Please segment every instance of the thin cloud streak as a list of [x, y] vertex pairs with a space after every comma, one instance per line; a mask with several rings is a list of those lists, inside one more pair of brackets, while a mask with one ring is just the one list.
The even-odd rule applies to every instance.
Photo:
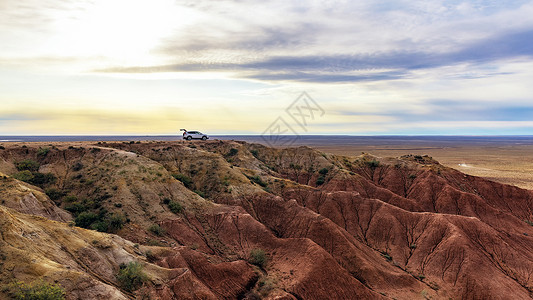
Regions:
[[[153, 66], [131, 67], [120, 67], [95, 70], [95, 72], [124, 73], [148, 73], [171, 72], [237, 71], [241, 72], [243, 78], [250, 78], [264, 80], [289, 80], [318, 83], [322, 82], [375, 81], [399, 79], [408, 76], [410, 71], [420, 69], [429, 69], [465, 63], [474, 64], [480, 64], [515, 58], [533, 58], [533, 30], [528, 31], [508, 33], [504, 35], [496, 36], [465, 47], [456, 51], [445, 53], [406, 52], [398, 51], [363, 55], [309, 56], [279, 56], [248, 63], [188, 63]], [[344, 74], [346, 72], [372, 70], [396, 70], [369, 74], [356, 75]], [[245, 72], [254, 71], [251, 75]]]

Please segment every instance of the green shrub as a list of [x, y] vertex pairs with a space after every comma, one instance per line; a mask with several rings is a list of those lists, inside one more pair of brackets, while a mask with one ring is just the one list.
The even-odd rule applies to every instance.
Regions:
[[69, 211], [70, 212], [76, 216], [83, 212], [88, 210], [88, 209], [84, 204], [77, 202], [75, 202], [67, 206], [65, 206], [65, 210]]
[[172, 176], [176, 179], [180, 181], [184, 184], [185, 187], [190, 188], [192, 187], [193, 182], [191, 178], [183, 174], [173, 174]]
[[276, 286], [276, 283], [274, 279], [270, 277], [264, 277], [257, 282], [257, 283], [259, 295], [259, 299], [265, 298]]
[[268, 261], [268, 259], [265, 251], [261, 249], [257, 248], [259, 249], [252, 249], [250, 252], [249, 257], [249, 261], [250, 263], [260, 267], [263, 268], [265, 267]]
[[50, 149], [48, 148], [39, 148], [37, 152], [37, 155], [40, 157], [44, 157], [49, 153]]
[[95, 222], [90, 225], [90, 229], [95, 230], [101, 232], [108, 232], [109, 228], [109, 223], [104, 220], [103, 221], [99, 221]]
[[204, 192], [200, 190], [195, 190], [193, 191], [201, 197], [204, 198], [206, 198], [206, 196]]
[[15, 299], [20, 300], [61, 300], [65, 299], [65, 292], [59, 285], [47, 283], [41, 280], [27, 284], [22, 282], [16, 282], [8, 286], [8, 291], [11, 296]]
[[45, 173], [33, 172], [33, 177], [29, 182], [33, 184], [40, 185], [52, 184], [53, 183], [56, 181], [56, 178], [54, 174], [50, 173]]
[[107, 217], [104, 213], [103, 215], [98, 215], [98, 220], [93, 223], [90, 226], [91, 229], [101, 232], [115, 233], [116, 232], [122, 228], [125, 222], [125, 218], [121, 215], [117, 214], [107, 215]]
[[113, 214], [108, 218], [109, 226], [109, 231], [107, 232], [115, 232], [121, 229], [126, 221], [124, 216], [117, 214]]
[[321, 176], [318, 177], [316, 181], [316, 185], [318, 186], [324, 184], [325, 182], [325, 177], [321, 175]]
[[26, 170], [35, 172], [36, 170], [37, 172], [40, 166], [41, 165], [37, 162], [32, 160], [26, 159], [28, 160], [25, 160], [18, 162], [15, 163], [15, 168], [16, 166], [17, 170], [22, 171]]
[[93, 223], [99, 220], [99, 215], [95, 213], [91, 212], [86, 212], [84, 211], [79, 214], [75, 219], [76, 226], [84, 228], [90, 228]]
[[21, 171], [12, 175], [13, 178], [26, 182], [30, 182], [34, 177], [32, 172], [28, 170], [24, 170], [22, 171]]
[[262, 178], [257, 175], [256, 176], [250, 177], [249, 178], [254, 182], [258, 184], [262, 187], [266, 187], [268, 184], [261, 179]]
[[[85, 199], [81, 201], [76, 201], [64, 207], [64, 209], [74, 214], [76, 226], [84, 228], [96, 230], [102, 232], [114, 233], [121, 229], [128, 220], [122, 214], [111, 214], [105, 209], [101, 207], [101, 203], [105, 197], [104, 196], [91, 200]], [[69, 196], [76, 200], [78, 199], [73, 196]], [[63, 199], [66, 199], [68, 196]]]
[[376, 160], [373, 160], [369, 161], [365, 161], [365, 163], [369, 168], [374, 169], [378, 167], [379, 167], [380, 163], [380, 162]]
[[164, 234], [164, 229], [162, 228], [157, 224], [152, 224], [148, 229], [148, 230], [156, 235], [160, 236]]
[[255, 157], [257, 158], [258, 156], [258, 151], [256, 150], [250, 150], [251, 154]]
[[181, 213], [183, 210], [183, 208], [180, 203], [179, 203], [175, 201], [170, 201], [168, 204], [168, 206], [171, 211], [172, 212], [176, 214]]
[[324, 175], [326, 175], [329, 171], [329, 169], [325, 168], [323, 168], [319, 170], [319, 174]]
[[227, 155], [228, 156], [234, 156], [238, 153], [238, 149], [234, 148], [231, 148]]
[[56, 180], [56, 176], [51, 173], [45, 173], [33, 172], [29, 170], [24, 170], [19, 172], [12, 175], [13, 178], [29, 183], [37, 185], [44, 185], [54, 183]]
[[75, 202], [79, 199], [75, 196], [73, 195], [69, 195], [63, 198], [65, 199], [62, 199], [66, 202]]
[[49, 188], [45, 190], [46, 195], [52, 200], [54, 201], [59, 200], [63, 197], [65, 196], [65, 192], [58, 190], [54, 188]]
[[141, 264], [137, 262], [131, 262], [126, 265], [121, 265], [117, 276], [117, 280], [120, 286], [126, 290], [131, 292], [137, 289], [141, 286], [148, 280], [148, 276], [143, 272], [143, 268]]
[[76, 172], [81, 170], [84, 167], [82, 163], [78, 162], [74, 164], [72, 168], [74, 172], [75, 170]]
[[292, 169], [297, 170], [301, 170], [302, 168], [302, 166], [298, 164], [290, 163], [289, 167]]

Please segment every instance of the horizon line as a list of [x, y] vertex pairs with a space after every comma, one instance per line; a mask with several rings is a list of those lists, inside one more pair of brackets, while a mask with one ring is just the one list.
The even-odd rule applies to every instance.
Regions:
[[[533, 134], [528, 135], [524, 134], [296, 134], [294, 135], [278, 135], [281, 136], [343, 136], [366, 137], [377, 137], [381, 136], [385, 137], [390, 136], [420, 136], [422, 137], [427, 136], [436, 137], [440, 136], [447, 137], [445, 136], [454, 137], [533, 137]], [[0, 135], [0, 137], [81, 137], [85, 136], [90, 137], [96, 137], [100, 136], [105, 137], [169, 137], [174, 136], [178, 137], [182, 134], [108, 134], [39, 134], [35, 135], [25, 134], [6, 134], [4, 135]], [[270, 135], [260, 134], [210, 134], [209, 136], [215, 137], [220, 136], [254, 136], [261, 137]]]

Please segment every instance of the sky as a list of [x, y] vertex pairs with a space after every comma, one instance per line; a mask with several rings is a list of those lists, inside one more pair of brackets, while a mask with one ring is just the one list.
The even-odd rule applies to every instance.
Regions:
[[533, 135], [533, 1], [512, 0], [508, 1], [410, 0], [343, 1], [167, 0], [0, 0], [0, 135], [143, 135], [176, 134], [182, 128], [214, 134], [274, 134], [427, 135]]

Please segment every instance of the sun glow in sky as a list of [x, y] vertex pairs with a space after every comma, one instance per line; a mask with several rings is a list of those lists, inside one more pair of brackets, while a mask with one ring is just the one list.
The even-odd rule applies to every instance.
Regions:
[[0, 135], [81, 134], [175, 134], [179, 128], [197, 129], [213, 134], [261, 134], [305, 90], [325, 111], [324, 116], [297, 130], [304, 134], [533, 134], [533, 1], [458, 1], [388, 1], [243, 1], [221, 0], [214, 1], [54, 0], [2, 0], [0, 6]]

